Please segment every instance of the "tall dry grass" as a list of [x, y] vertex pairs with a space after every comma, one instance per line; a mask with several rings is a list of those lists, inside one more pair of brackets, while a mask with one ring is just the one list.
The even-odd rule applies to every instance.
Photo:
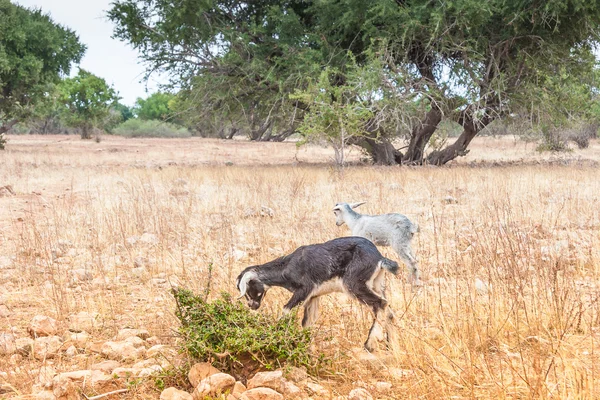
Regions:
[[[394, 383], [393, 398], [557, 398], [590, 399], [600, 397], [598, 347], [600, 319], [599, 290], [600, 264], [600, 182], [597, 167], [519, 166], [488, 168], [397, 168], [353, 167], [340, 171], [324, 166], [213, 166], [144, 168], [92, 166], [69, 168], [77, 159], [50, 158], [42, 167], [19, 164], [17, 155], [9, 155], [1, 177], [12, 183], [19, 196], [2, 200], [2, 207], [11, 207], [12, 217], [5, 215], [0, 242], [4, 256], [14, 257], [15, 269], [0, 269], [0, 293], [14, 315], [0, 321], [0, 331], [23, 332], [34, 314], [49, 314], [68, 326], [70, 316], [80, 311], [99, 312], [101, 322], [92, 335], [106, 339], [125, 326], [146, 328], [166, 341], [175, 339], [176, 322], [169, 287], [176, 284], [201, 292], [209, 284], [214, 295], [221, 291], [235, 292], [235, 278], [241, 269], [288, 253], [300, 246], [350, 234], [347, 227], [336, 227], [331, 207], [338, 201], [367, 201], [363, 213], [402, 212], [421, 225], [414, 243], [426, 285], [417, 290], [406, 283], [406, 273], [389, 281], [389, 299], [396, 313], [397, 337], [390, 351], [373, 358], [360, 351], [371, 317], [366, 309], [342, 295], [332, 295], [321, 301], [322, 313], [315, 331], [315, 348], [333, 359], [336, 373], [329, 384], [342, 394], [358, 381], [386, 380]], [[279, 313], [289, 294], [275, 288], [268, 295], [260, 312]], [[22, 371], [9, 376], [10, 383], [24, 391], [34, 378]], [[89, 271], [89, 279], [75, 280], [73, 269]], [[0, 370], [13, 371], [15, 367], [0, 355]], [[262, 205], [273, 209], [274, 216], [260, 215]], [[384, 255], [398, 259], [391, 249], [381, 248]], [[81, 154], [89, 165], [94, 154]]]

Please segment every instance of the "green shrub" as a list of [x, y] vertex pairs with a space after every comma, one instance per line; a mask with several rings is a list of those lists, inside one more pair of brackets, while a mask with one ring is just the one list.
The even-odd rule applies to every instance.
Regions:
[[184, 339], [184, 348], [191, 357], [200, 361], [211, 361], [220, 369], [236, 375], [249, 375], [257, 370], [274, 369], [285, 366], [304, 366], [314, 374], [325, 360], [319, 357], [315, 360], [310, 353], [311, 334], [309, 330], [300, 328], [294, 311], [278, 319], [263, 313], [253, 312], [239, 301], [233, 301], [230, 295], [223, 293], [219, 299], [209, 302], [187, 290], [179, 289], [173, 291], [177, 306], [176, 315], [181, 323], [180, 332]]
[[182, 138], [191, 137], [191, 133], [187, 129], [174, 124], [156, 120], [141, 120], [136, 118], [127, 120], [113, 129], [113, 134], [128, 137], [139, 137], [162, 138]]

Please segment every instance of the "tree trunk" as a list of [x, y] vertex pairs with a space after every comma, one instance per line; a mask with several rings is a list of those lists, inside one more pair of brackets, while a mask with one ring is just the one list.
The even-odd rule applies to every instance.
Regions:
[[408, 148], [402, 159], [402, 164], [423, 164], [424, 150], [431, 137], [436, 130], [442, 118], [442, 112], [438, 107], [434, 106], [431, 108], [417, 126], [415, 126], [412, 132]]
[[469, 151], [467, 148], [473, 138], [480, 132], [481, 128], [477, 129], [473, 124], [466, 124], [463, 131], [455, 142], [441, 150], [432, 152], [427, 158], [427, 163], [438, 166], [443, 165], [452, 160], [460, 156], [465, 156]]
[[0, 135], [5, 133], [9, 131], [12, 127], [18, 123], [18, 122], [17, 118], [12, 120], [5, 123], [0, 126]]
[[381, 137], [377, 138], [364, 136], [362, 137], [354, 137], [349, 140], [347, 144], [354, 144], [364, 149], [372, 158], [374, 163], [378, 165], [393, 165], [400, 164], [402, 160], [402, 153], [396, 149], [387, 137]]
[[92, 131], [90, 128], [89, 124], [84, 124], [81, 128], [81, 139], [91, 139], [92, 137], [91, 135]]

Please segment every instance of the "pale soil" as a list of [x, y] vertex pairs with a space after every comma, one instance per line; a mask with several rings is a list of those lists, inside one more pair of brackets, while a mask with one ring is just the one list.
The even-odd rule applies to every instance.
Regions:
[[[168, 282], [202, 291], [208, 277], [208, 264], [213, 264], [213, 290], [235, 293], [235, 277], [242, 268], [285, 254], [302, 245], [349, 234], [348, 228], [335, 226], [331, 208], [338, 201], [366, 201], [362, 213], [403, 212], [422, 227], [414, 243], [426, 283], [423, 289], [412, 291], [403, 274], [390, 282], [390, 300], [398, 317], [399, 336], [391, 351], [372, 360], [360, 351], [371, 318], [366, 310], [339, 294], [324, 299], [315, 341], [316, 348], [334, 359], [338, 377], [321, 383], [344, 396], [352, 387], [373, 385], [378, 379], [393, 382], [393, 389], [379, 398], [594, 398], [600, 396], [598, 346], [600, 323], [600, 183], [599, 177], [600, 143], [595, 140], [589, 149], [558, 155], [536, 153], [535, 146], [508, 138], [476, 138], [470, 154], [445, 168], [424, 168], [352, 166], [341, 172], [332, 166], [333, 150], [316, 146], [297, 148], [295, 143], [254, 143], [205, 139], [127, 139], [105, 136], [100, 144], [70, 136], [9, 136], [8, 150], [0, 153], [0, 186], [12, 185], [17, 195], [0, 198], [0, 301], [10, 312], [0, 319], [0, 330], [23, 338], [33, 315], [48, 315], [59, 320], [61, 334], [71, 327], [67, 316], [82, 311], [99, 313], [101, 324], [91, 332], [94, 341], [110, 340], [123, 327], [145, 328], [162, 344], [175, 345], [176, 321]], [[43, 361], [28, 357], [16, 366], [0, 354], [0, 382], [12, 386], [0, 398], [30, 393], [39, 367], [50, 364], [59, 372], [85, 368], [104, 357], [88, 349], [73, 358], [63, 354]], [[289, 296], [276, 288], [267, 297], [262, 312], [278, 313]], [[128, 397], [149, 398], [157, 396], [153, 381], [136, 382]], [[69, 270], [88, 270], [94, 280], [72, 280]], [[261, 205], [274, 210], [273, 217], [260, 216]], [[361, 153], [352, 149], [349, 159], [358, 163]], [[397, 258], [390, 249], [381, 249], [388, 257]], [[128, 383], [116, 380], [116, 389]]]

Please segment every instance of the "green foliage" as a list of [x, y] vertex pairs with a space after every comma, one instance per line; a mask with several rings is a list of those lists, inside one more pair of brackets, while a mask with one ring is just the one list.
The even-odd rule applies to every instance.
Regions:
[[132, 108], [122, 104], [122, 103], [118, 102], [113, 105], [112, 110], [113, 110], [120, 114], [120, 122], [124, 122], [130, 119], [135, 117], [134, 113]]
[[80, 69], [78, 75], [72, 78], [64, 79], [60, 86], [61, 98], [66, 107], [66, 117], [71, 126], [77, 126], [82, 129], [81, 138], [86, 139], [91, 138], [91, 129], [102, 125], [109, 116], [111, 108], [116, 104], [119, 98], [115, 90], [107, 84], [105, 80], [85, 70]]
[[156, 120], [142, 120], [135, 118], [128, 120], [114, 128], [112, 131], [113, 134], [128, 137], [168, 138], [184, 138], [191, 137], [191, 133], [187, 129], [180, 126], [165, 122]]
[[48, 84], [57, 82], [61, 74], [68, 74], [72, 63], [79, 62], [85, 51], [85, 46], [80, 43], [78, 37], [74, 32], [55, 23], [39, 10], [30, 10], [21, 6], [12, 4], [9, 0], [0, 0], [0, 143], [4, 143], [1, 135], [17, 122], [27, 117], [31, 110], [31, 106], [44, 97]]
[[262, 369], [274, 369], [286, 365], [305, 366], [313, 371], [323, 363], [321, 359], [314, 360], [309, 351], [311, 339], [310, 331], [301, 329], [296, 320], [294, 311], [277, 320], [271, 316], [250, 311], [245, 305], [232, 299], [230, 295], [223, 293], [220, 298], [213, 301], [207, 301], [201, 297], [193, 295], [189, 290], [175, 290], [174, 294], [177, 305], [176, 315], [181, 322], [180, 332], [184, 339], [184, 346], [189, 355], [196, 359], [203, 361], [217, 360], [218, 366], [229, 372], [242, 362], [246, 364], [257, 364], [256, 367]]
[[[108, 16], [116, 24], [115, 35], [139, 50], [150, 71], [164, 70], [181, 90], [190, 116], [215, 116], [214, 126], [229, 126], [246, 130], [252, 139], [262, 140], [273, 131], [295, 131], [306, 116], [310, 119], [302, 128], [304, 133], [327, 127], [324, 137], [342, 129], [326, 122], [340, 115], [352, 115], [357, 123], [356, 109], [369, 109], [373, 118], [364, 118], [362, 147], [374, 149], [373, 141], [391, 143], [394, 136], [406, 136], [409, 142], [406, 153], [400, 155], [401, 162], [442, 164], [463, 153], [474, 136], [494, 120], [525, 109], [536, 102], [541, 90], [547, 87], [549, 101], [571, 113], [585, 103], [563, 99], [565, 94], [571, 99], [590, 96], [590, 87], [585, 85], [575, 89], [571, 83], [551, 80], [561, 77], [560, 66], [564, 66], [567, 80], [575, 81], [594, 67], [593, 46], [599, 40], [600, 2], [584, 0], [561, 0], [546, 2], [452, 0], [433, 2], [426, 0], [406, 2], [385, 0], [303, 1], [270, 0], [249, 2], [179, 0], [176, 4], [165, 0], [116, 0]], [[456, 142], [427, 154], [424, 149], [443, 118], [457, 123], [464, 129]], [[336, 93], [363, 90], [350, 84], [356, 71], [379, 63], [379, 73], [362, 77], [376, 95], [366, 99]], [[334, 98], [324, 103], [315, 87], [320, 87]], [[334, 74], [325, 82], [320, 75], [325, 69]], [[561, 113], [547, 113], [552, 119]], [[385, 161], [397, 162], [398, 156]]]
[[171, 93], [155, 92], [146, 99], [138, 98], [132, 112], [139, 118], [143, 120], [160, 120], [173, 122], [174, 114], [170, 105], [173, 101], [175, 96]]

